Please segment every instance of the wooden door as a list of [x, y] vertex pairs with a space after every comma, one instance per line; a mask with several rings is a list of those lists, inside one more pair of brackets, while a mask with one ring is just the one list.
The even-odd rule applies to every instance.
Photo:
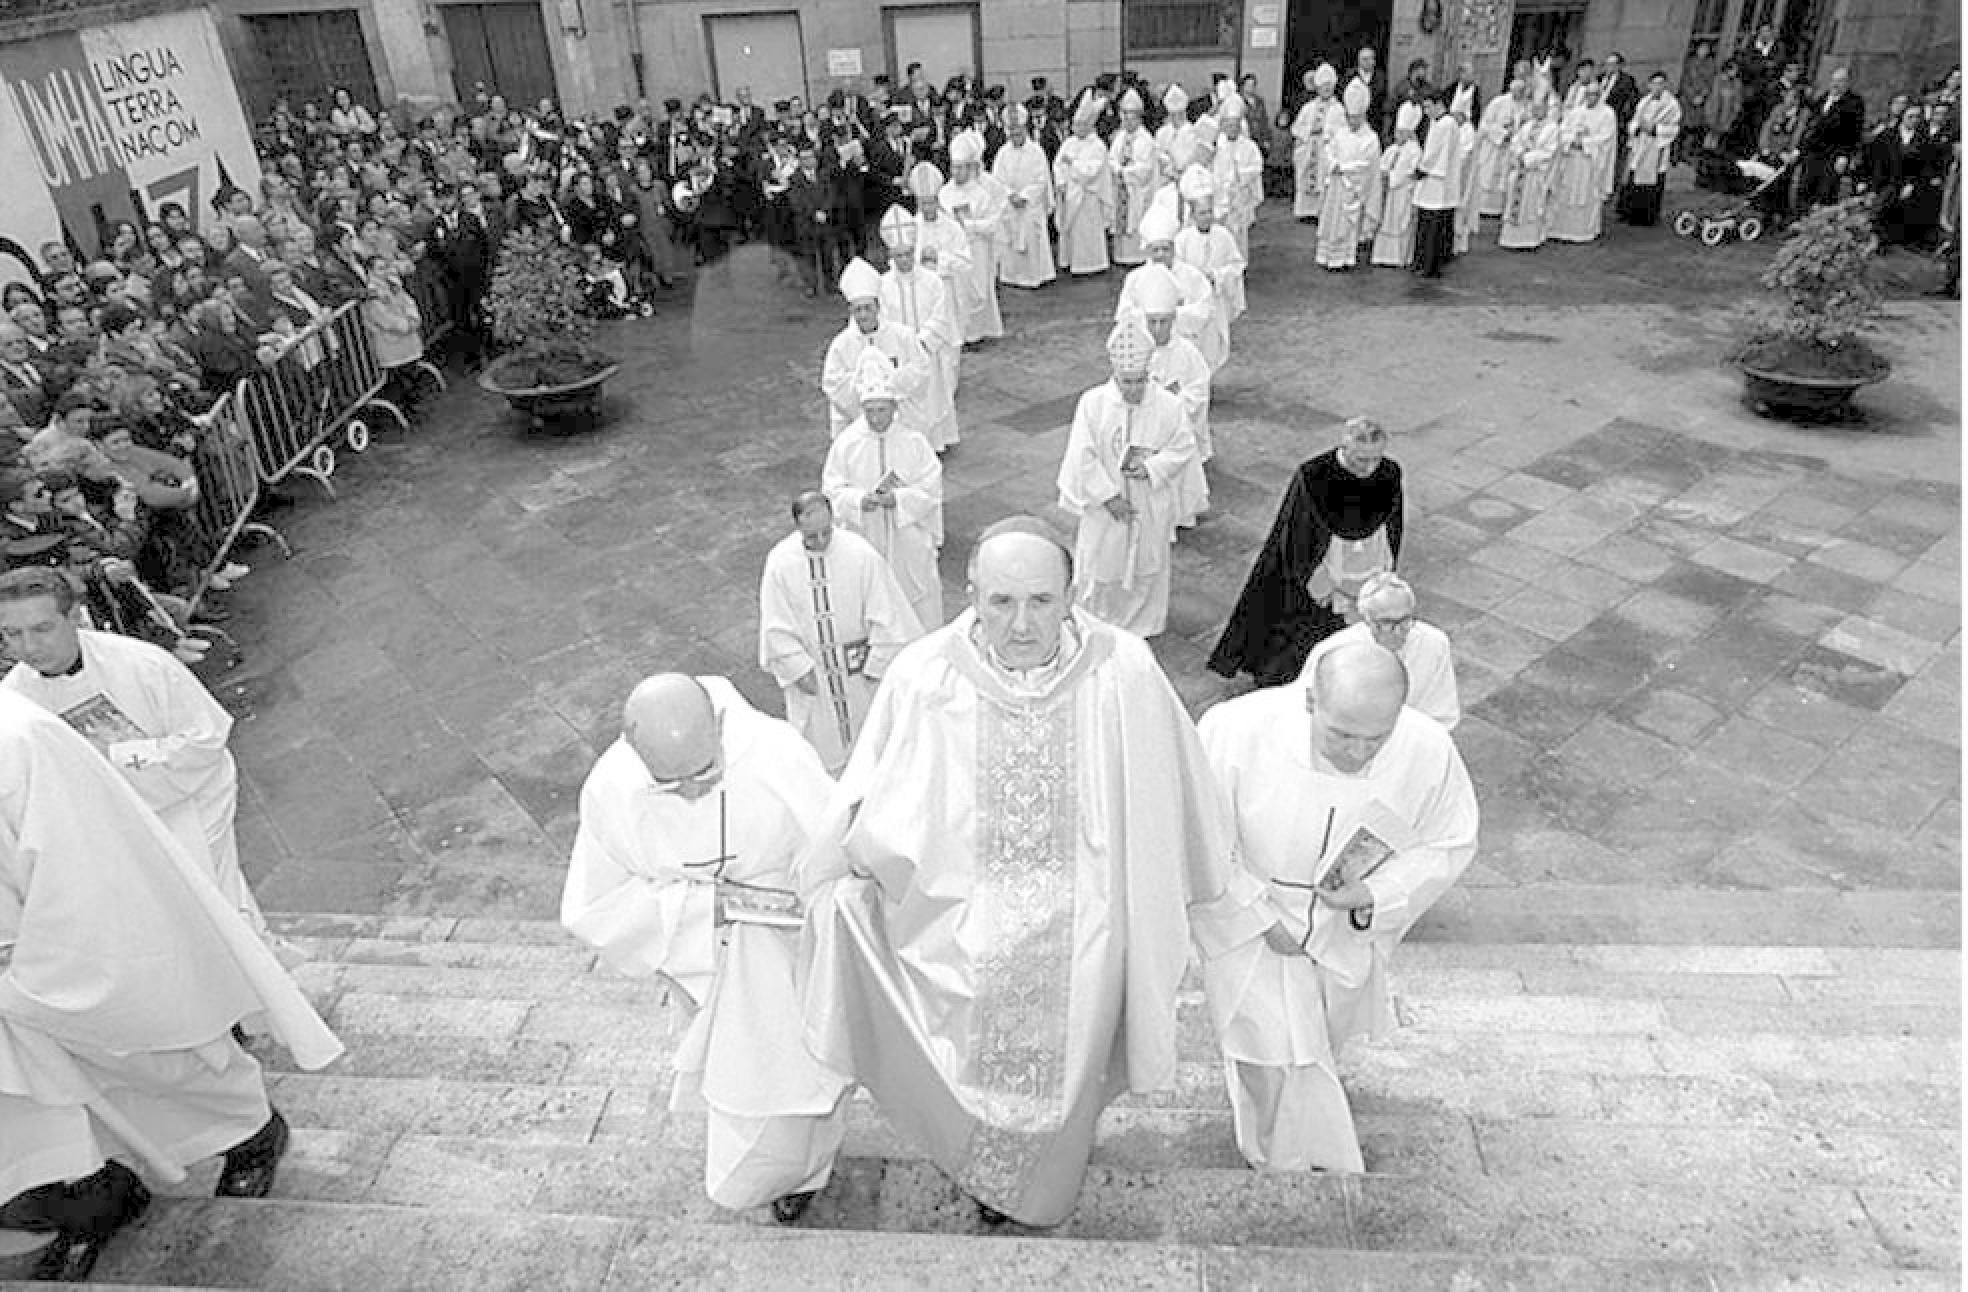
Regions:
[[514, 3], [447, 5], [441, 8], [452, 54], [454, 90], [460, 103], [472, 104], [480, 84], [487, 95], [502, 94], [512, 108], [534, 109], [541, 98], [557, 98], [551, 53], [539, 4], [533, 0]]

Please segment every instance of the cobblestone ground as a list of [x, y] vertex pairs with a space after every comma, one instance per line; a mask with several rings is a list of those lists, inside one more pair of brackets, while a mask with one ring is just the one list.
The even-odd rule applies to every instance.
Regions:
[[[1259, 227], [1248, 314], [1214, 394], [1214, 514], [1177, 547], [1171, 630], [1156, 651], [1198, 712], [1222, 692], [1202, 664], [1294, 463], [1329, 446], [1338, 420], [1362, 412], [1387, 424], [1410, 483], [1406, 571], [1422, 591], [1421, 613], [1453, 634], [1468, 716], [1458, 735], [1484, 800], [1484, 849], [1467, 885], [1629, 884], [1653, 887], [1854, 890], [1856, 920], [1868, 890], [1933, 890], [1936, 927], [1958, 921], [1960, 813], [1959, 307], [1918, 297], [1932, 270], [1912, 259], [1888, 266], [1900, 291], [1881, 338], [1897, 372], [1865, 395], [1863, 424], [1800, 429], [1753, 416], [1723, 358], [1768, 247], [1701, 250], [1660, 231], [1615, 230], [1612, 245], [1516, 255], [1482, 247], [1435, 286], [1389, 270], [1329, 276], [1310, 267], [1311, 230], [1271, 213]], [[675, 293], [658, 317], [605, 335], [627, 364], [596, 431], [542, 436], [465, 382], [433, 403], [414, 432], [383, 431], [366, 456], [344, 458], [335, 502], [297, 481], [277, 519], [295, 546], [291, 562], [260, 548], [234, 606], [243, 662], [212, 682], [239, 720], [242, 855], [268, 909], [553, 916], [580, 783], [633, 682], [659, 668], [725, 673], [772, 713], [778, 696], [755, 662], [756, 576], [795, 490], [815, 482], [825, 445], [818, 358], [842, 310], [798, 297], [764, 249], [744, 248]], [[1048, 507], [1074, 397], [1106, 374], [1101, 348], [1119, 276], [1005, 296], [1009, 338], [966, 355], [960, 404], [964, 443], [947, 461], [947, 601], [959, 605], [962, 559], [980, 528], [1008, 512]]]

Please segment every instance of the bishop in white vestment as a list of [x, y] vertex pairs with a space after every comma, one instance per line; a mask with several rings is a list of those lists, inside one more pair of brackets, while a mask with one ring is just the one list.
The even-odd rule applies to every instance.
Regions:
[[1317, 69], [1307, 74], [1312, 92], [1293, 119], [1294, 216], [1302, 221], [1316, 220], [1321, 212], [1324, 175], [1323, 160], [1328, 128], [1338, 126], [1344, 119], [1344, 111], [1334, 93], [1338, 76], [1329, 63], [1321, 63]]
[[869, 1088], [887, 1121], [979, 1203], [985, 1218], [1052, 1227], [1073, 1210], [1101, 1111], [1120, 1092], [1165, 1089], [1176, 1077], [1175, 1006], [1192, 940], [1205, 957], [1257, 935], [1269, 920], [1259, 884], [1231, 864], [1222, 801], [1208, 779], [1187, 713], [1141, 639], [1070, 607], [1066, 554], [1018, 520], [988, 529], [970, 568], [973, 607], [902, 654], [888, 674], [817, 842], [798, 870], [811, 910], [806, 1036], [816, 1055]]
[[1113, 180], [1115, 202], [1113, 218], [1113, 262], [1123, 266], [1138, 266], [1146, 258], [1140, 240], [1140, 224], [1157, 185], [1158, 159], [1153, 136], [1142, 125], [1143, 103], [1137, 90], [1129, 88], [1119, 101], [1120, 125], [1108, 145], [1108, 164]]
[[882, 319], [894, 321], [915, 334], [927, 358], [923, 381], [914, 396], [906, 399], [908, 420], [939, 453], [961, 440], [954, 399], [963, 345], [962, 330], [942, 277], [921, 267], [916, 254], [921, 222], [899, 205], [884, 214], [878, 228], [889, 254], [889, 267], [881, 276], [878, 298]]
[[849, 322], [830, 342], [823, 361], [821, 387], [829, 403], [830, 439], [859, 416], [858, 381], [863, 354], [871, 350], [886, 356], [896, 368], [895, 386], [904, 399], [918, 398], [930, 378], [929, 359], [915, 331], [885, 318], [881, 307], [882, 275], [857, 256], [843, 269], [838, 286], [849, 307]]
[[[945, 183], [941, 172], [930, 162], [918, 162], [910, 171], [906, 181], [917, 203], [916, 260], [922, 268], [936, 274], [943, 282], [950, 312], [960, 335], [965, 332], [970, 306], [970, 274], [973, 268], [971, 238], [963, 223], [940, 204]], [[960, 383], [957, 365], [950, 363], [948, 376], [953, 397]]]
[[781, 1221], [795, 1220], [830, 1177], [844, 1128], [845, 1078], [816, 1062], [802, 1044], [797, 970], [801, 917], [791, 870], [827, 806], [834, 785], [811, 746], [788, 724], [755, 711], [724, 678], [662, 674], [641, 683], [624, 706], [622, 735], [598, 758], [581, 789], [579, 823], [559, 912], [562, 924], [620, 974], [665, 979], [672, 1002], [689, 1012], [690, 1024], [674, 1055], [673, 1111], [708, 1110], [705, 1191], [720, 1206], [738, 1211], [770, 1203]]
[[940, 191], [937, 205], [966, 232], [970, 259], [958, 282], [965, 343], [1003, 337], [1004, 329], [997, 295], [1000, 249], [1008, 209], [1007, 192], [983, 167], [984, 139], [975, 129], [961, 131], [950, 141], [951, 179]]
[[1093, 131], [1100, 107], [1089, 91], [1084, 97], [1072, 120], [1072, 135], [1062, 142], [1053, 161], [1053, 176], [1058, 199], [1059, 264], [1072, 276], [1084, 276], [1105, 272], [1110, 266], [1107, 237], [1115, 202], [1112, 173], [1106, 146]]
[[992, 161], [992, 174], [1006, 192], [1007, 207], [999, 277], [1004, 285], [1034, 289], [1053, 281], [1057, 276], [1048, 223], [1055, 206], [1051, 165], [1039, 143], [1030, 135], [1030, 113], [1023, 105], [1013, 104], [1006, 110], [1007, 138]]
[[1207, 1001], [1223, 1054], [1238, 1147], [1251, 1166], [1262, 1170], [1360, 1172], [1365, 1166], [1335, 1060], [1346, 1040], [1360, 1031], [1386, 1035], [1396, 1024], [1387, 965], [1402, 937], [1465, 870], [1477, 850], [1478, 810], [1470, 779], [1452, 740], [1439, 724], [1400, 702], [1406, 685], [1398, 658], [1370, 642], [1328, 652], [1310, 685], [1267, 688], [1213, 707], [1200, 722], [1203, 743], [1236, 823], [1238, 861], [1269, 890], [1273, 929], [1203, 966]]
[[1209, 493], [1205, 465], [1214, 454], [1209, 423], [1212, 373], [1207, 361], [1195, 345], [1177, 332], [1183, 294], [1174, 276], [1160, 264], [1151, 262], [1129, 275], [1140, 275], [1135, 296], [1142, 322], [1155, 346], [1149, 365], [1150, 383], [1175, 395], [1181, 401], [1189, 430], [1197, 448], [1178, 485], [1177, 527], [1192, 527], [1209, 506]]
[[1348, 270], [1357, 264], [1364, 233], [1371, 176], [1382, 155], [1379, 138], [1366, 123], [1370, 92], [1356, 79], [1345, 90], [1343, 123], [1328, 129], [1321, 163], [1324, 173], [1316, 263], [1330, 270]]
[[883, 555], [924, 630], [942, 626], [944, 619], [938, 552], [944, 539], [942, 467], [932, 446], [917, 430], [898, 419], [898, 405], [889, 372], [878, 356], [864, 366], [860, 396], [864, 415], [833, 441], [822, 472], [822, 487], [841, 526], [867, 539]]
[[1197, 165], [1184, 172], [1179, 187], [1190, 223], [1177, 232], [1172, 265], [1189, 266], [1201, 273], [1212, 287], [1213, 322], [1196, 341], [1215, 373], [1227, 362], [1231, 349], [1231, 327], [1245, 311], [1244, 275], [1247, 261], [1228, 231], [1215, 222], [1214, 182], [1206, 170]]
[[1263, 156], [1248, 132], [1244, 101], [1233, 91], [1226, 95], [1217, 110], [1220, 138], [1211, 164], [1220, 219], [1229, 229], [1240, 253], [1249, 258], [1249, 233], [1263, 199]]
[[1474, 164], [1474, 179], [1478, 216], [1499, 216], [1503, 212], [1511, 145], [1517, 129], [1529, 117], [1529, 91], [1525, 80], [1513, 79], [1507, 92], [1492, 99], [1484, 108], [1478, 126], [1479, 136]]
[[796, 497], [792, 510], [797, 529], [768, 552], [760, 582], [760, 666], [770, 672], [784, 691], [787, 720], [813, 744], [830, 773], [844, 766], [882, 673], [902, 647], [923, 632], [903, 590], [883, 557], [866, 539], [836, 527], [831, 506], [824, 494], [810, 491]]
[[1374, 266], [1405, 268], [1412, 257], [1415, 219], [1413, 200], [1416, 175], [1422, 150], [1415, 137], [1421, 114], [1416, 104], [1407, 101], [1397, 109], [1394, 141], [1384, 150], [1380, 163], [1380, 210], [1376, 224], [1370, 261]]
[[1166, 626], [1171, 570], [1170, 553], [1182, 507], [1181, 483], [1197, 452], [1181, 399], [1149, 381], [1149, 365], [1155, 345], [1139, 321], [1117, 323], [1106, 345], [1114, 377], [1080, 396], [1058, 478], [1061, 508], [1080, 518], [1074, 548], [1075, 600], [1090, 613], [1145, 638], [1160, 634]]
[[1617, 120], [1613, 109], [1602, 102], [1600, 82], [1587, 82], [1576, 106], [1567, 108], [1559, 124], [1559, 149], [1552, 176], [1548, 210], [1547, 239], [1575, 243], [1594, 242], [1601, 234], [1606, 199], [1612, 193], [1617, 147]]

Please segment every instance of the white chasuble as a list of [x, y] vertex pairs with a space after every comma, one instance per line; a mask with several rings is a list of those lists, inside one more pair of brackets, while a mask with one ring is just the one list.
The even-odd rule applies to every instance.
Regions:
[[1010, 286], [1036, 288], [1056, 279], [1056, 267], [1047, 223], [1055, 205], [1051, 168], [1042, 147], [1029, 137], [1024, 144], [1004, 143], [992, 162], [992, 175], [1006, 191], [1004, 245], [999, 268], [1000, 282]]
[[[942, 466], [928, 440], [898, 419], [885, 433], [874, 433], [863, 419], [854, 423], [834, 441], [823, 468], [822, 485], [841, 525], [867, 539], [885, 559], [925, 631], [940, 628], [945, 621], [937, 555], [944, 539]], [[864, 506], [885, 479], [892, 482], [893, 507]]]
[[1003, 337], [1004, 329], [997, 294], [1000, 252], [1009, 203], [1007, 191], [988, 172], [982, 172], [965, 184], [949, 182], [942, 188], [938, 206], [966, 232], [970, 257], [961, 274], [954, 276], [964, 343]]
[[961, 440], [954, 401], [958, 383], [964, 335], [943, 278], [918, 266], [905, 274], [893, 265], [881, 276], [880, 299], [883, 320], [891, 320], [914, 333], [928, 358], [924, 379], [916, 393], [903, 399], [904, 420], [921, 432], [938, 452]]
[[864, 333], [852, 320], [832, 339], [824, 356], [821, 386], [829, 404], [829, 435], [837, 435], [861, 414], [858, 386], [859, 367], [863, 354], [871, 348], [887, 356], [895, 366], [894, 383], [897, 394], [906, 402], [922, 400], [929, 377], [929, 356], [915, 331], [885, 316], [873, 333]]

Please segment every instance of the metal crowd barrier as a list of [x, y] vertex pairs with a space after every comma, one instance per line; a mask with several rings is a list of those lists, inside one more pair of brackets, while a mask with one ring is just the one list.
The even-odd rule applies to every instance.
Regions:
[[262, 482], [270, 485], [297, 474], [313, 479], [333, 498], [335, 492], [331, 479], [338, 461], [330, 441], [339, 436], [351, 451], [364, 452], [370, 443], [370, 426], [361, 414], [372, 408], [395, 418], [401, 428], [408, 431], [409, 421], [398, 406], [379, 396], [385, 377], [375, 358], [360, 316], [360, 302], [349, 302], [308, 327], [282, 340], [283, 351], [270, 367], [240, 383], [236, 400], [248, 430]]
[[291, 556], [289, 545], [278, 531], [253, 517], [263, 489], [254, 447], [234, 392], [226, 392], [200, 420], [204, 426], [203, 436], [191, 459], [199, 487], [198, 499], [192, 510], [193, 522], [210, 543], [210, 550], [186, 594], [194, 610], [210, 588], [213, 575], [231, 561], [234, 548], [242, 537], [249, 534], [272, 541], [284, 557]]
[[427, 352], [451, 332], [458, 322], [450, 317], [450, 299], [443, 270], [427, 257], [419, 260], [405, 282], [405, 287], [417, 304], [422, 318], [422, 335]]

